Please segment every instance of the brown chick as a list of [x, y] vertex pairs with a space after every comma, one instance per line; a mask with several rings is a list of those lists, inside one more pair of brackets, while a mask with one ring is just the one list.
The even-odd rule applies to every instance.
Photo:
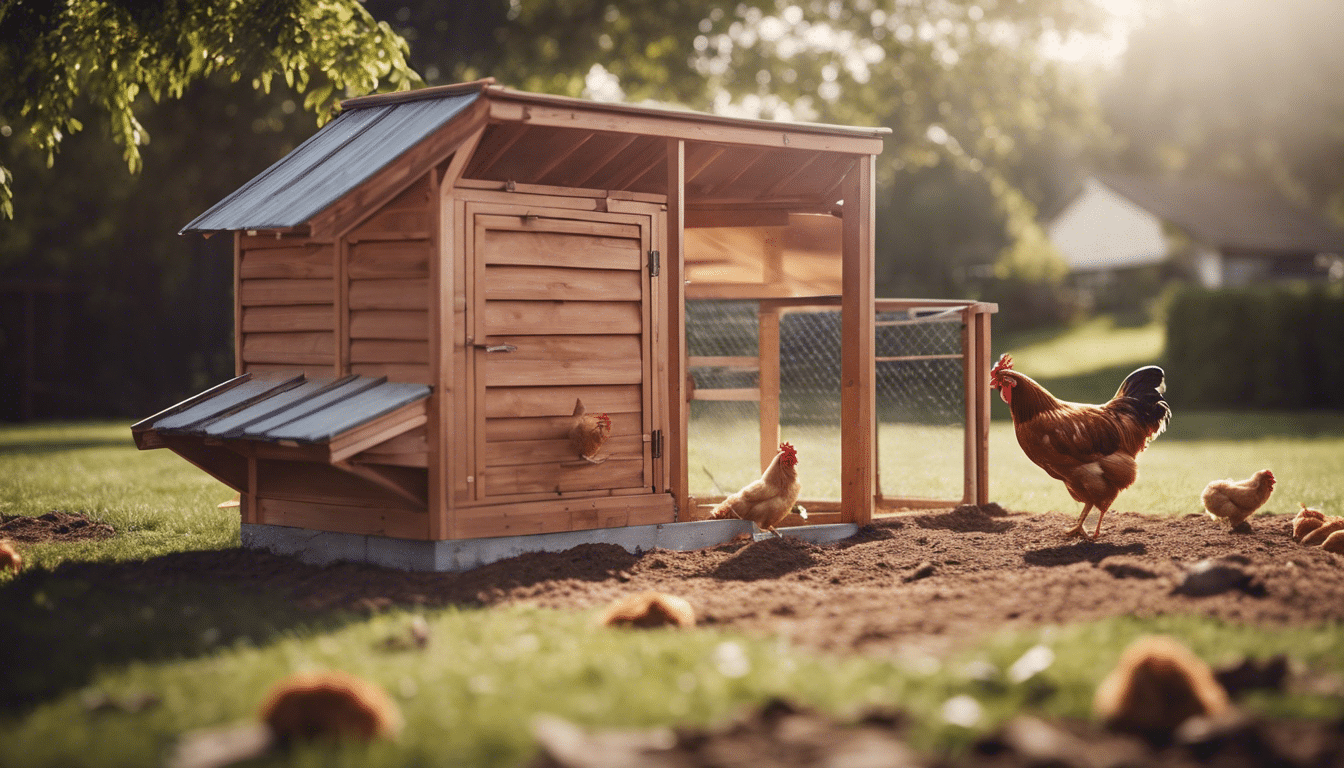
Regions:
[[1301, 540], [1302, 544], [1310, 546], [1321, 545], [1336, 532], [1344, 531], [1344, 517], [1327, 517], [1320, 526], [1305, 534]]
[[379, 687], [353, 675], [336, 671], [298, 673], [283, 679], [272, 688], [260, 710], [260, 718], [281, 742], [299, 739], [328, 738], [332, 739], [349, 738], [364, 740], [395, 736], [401, 726], [401, 717], [395, 702]]
[[0, 570], [9, 570], [16, 574], [22, 570], [23, 564], [23, 559], [21, 555], [10, 541], [6, 540], [0, 540]]
[[1310, 532], [1322, 526], [1326, 519], [1325, 515], [1317, 509], [1307, 507], [1304, 503], [1298, 502], [1302, 510], [1292, 519], [1294, 540], [1299, 541]]
[[378, 686], [343, 672], [296, 673], [280, 681], [269, 692], [258, 713], [259, 720], [193, 731], [184, 734], [167, 754], [164, 763], [167, 768], [222, 768], [244, 761], [264, 757], [300, 740], [327, 739], [354, 739], [368, 741], [377, 738], [395, 736], [401, 726], [401, 715], [394, 701]]
[[1175, 640], [1165, 636], [1144, 636], [1135, 641], [1123, 652], [1115, 669], [1102, 681], [1096, 692], [1093, 705], [1096, 716], [1111, 729], [1154, 737], [1168, 736], [1191, 716], [1217, 716], [1231, 709], [1228, 693], [1217, 681], [1208, 665]]
[[641, 628], [650, 628], [667, 626], [684, 627], [694, 627], [696, 622], [693, 608], [684, 598], [651, 590], [629, 595], [614, 602], [605, 609], [599, 617], [599, 623], [605, 626], [625, 626]]
[[573, 421], [568, 434], [571, 444], [580, 457], [592, 463], [602, 463], [606, 458], [596, 459], [596, 454], [602, 447], [612, 431], [612, 423], [607, 413], [595, 414], [587, 414], [581, 400], [577, 398], [573, 414]]
[[[780, 449], [760, 478], [728, 497], [711, 511], [711, 519], [740, 519], [752, 521], [762, 530], [781, 536], [774, 528], [794, 509], [800, 490], [796, 467], [798, 462], [796, 450], [790, 443], [780, 443]], [[803, 510], [799, 515], [806, 519], [807, 513]]]
[[1242, 528], [1247, 519], [1268, 500], [1274, 488], [1275, 478], [1271, 470], [1266, 469], [1255, 473], [1251, 478], [1243, 481], [1235, 481], [1231, 479], [1216, 480], [1208, 484], [1201, 495], [1201, 500], [1210, 518], [1221, 522], [1234, 529]]
[[1340, 554], [1344, 554], [1344, 531], [1333, 531], [1320, 546], [1324, 551]]

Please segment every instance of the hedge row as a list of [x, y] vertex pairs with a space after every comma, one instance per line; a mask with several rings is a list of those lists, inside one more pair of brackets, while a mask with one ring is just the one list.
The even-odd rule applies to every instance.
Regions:
[[1211, 290], [1187, 288], [1177, 292], [1168, 308], [1166, 369], [1172, 404], [1211, 408], [1344, 409], [1344, 293], [1334, 287], [1275, 287]]

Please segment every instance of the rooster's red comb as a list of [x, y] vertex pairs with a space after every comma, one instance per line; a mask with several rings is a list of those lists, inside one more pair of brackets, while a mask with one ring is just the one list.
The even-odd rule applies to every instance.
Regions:
[[991, 369], [991, 376], [992, 376], [1004, 370], [1012, 370], [1013, 362], [1011, 355], [1007, 353], [1004, 353]]

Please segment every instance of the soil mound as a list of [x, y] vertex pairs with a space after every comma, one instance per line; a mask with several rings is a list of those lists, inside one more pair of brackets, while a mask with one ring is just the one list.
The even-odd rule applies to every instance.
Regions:
[[106, 539], [115, 535], [115, 530], [108, 523], [96, 522], [81, 514], [54, 510], [40, 516], [18, 515], [0, 515], [0, 538], [29, 543]]

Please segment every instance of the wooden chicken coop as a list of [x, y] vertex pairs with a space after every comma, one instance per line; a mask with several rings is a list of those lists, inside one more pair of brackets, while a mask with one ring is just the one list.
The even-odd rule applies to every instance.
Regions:
[[[348, 100], [339, 115], [298, 148], [186, 226], [183, 232], [234, 233], [236, 377], [133, 426], [139, 448], [167, 447], [239, 492], [243, 524], [440, 541], [684, 522], [698, 516], [687, 489], [688, 362], [685, 321], [686, 299], [735, 297], [801, 302], [826, 285], [843, 322], [841, 496], [830, 519], [863, 524], [874, 514], [874, 163], [885, 129], [768, 122], [519, 92], [485, 81]], [[565, 440], [575, 401], [610, 416], [613, 428], [599, 464], [579, 459]], [[988, 389], [968, 388], [967, 496], [983, 498]], [[971, 316], [970, 369], [988, 370], [988, 321], [984, 312]]]

